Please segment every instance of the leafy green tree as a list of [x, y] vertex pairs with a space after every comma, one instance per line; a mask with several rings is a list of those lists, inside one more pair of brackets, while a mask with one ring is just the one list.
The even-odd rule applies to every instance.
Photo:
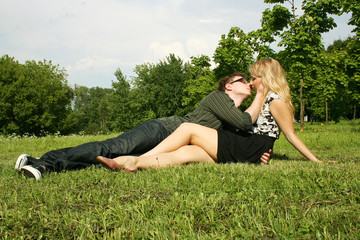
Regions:
[[357, 111], [357, 106], [359, 106], [360, 104], [360, 39], [357, 35], [357, 37], [348, 39], [347, 49], [348, 55], [349, 53], [349, 58], [346, 65], [346, 71], [347, 75], [349, 78], [349, 86], [348, 84], [349, 93], [347, 94], [351, 95], [351, 104], [354, 106], [353, 111], [353, 117], [354, 121], [359, 115]]
[[0, 129], [2, 133], [11, 133], [15, 131], [19, 132], [18, 127], [14, 121], [13, 106], [13, 101], [15, 97], [16, 93], [15, 89], [12, 91], [10, 91], [17, 80], [18, 79], [23, 77], [24, 67], [20, 64], [14, 58], [7, 56], [9, 55], [4, 55], [0, 60]]
[[74, 91], [74, 101], [73, 99], [74, 109], [76, 111], [81, 111], [90, 103], [89, 88], [84, 86], [82, 86], [75, 84]]
[[[302, 0], [302, 8], [303, 14], [300, 16], [296, 15], [295, 1], [275, 0], [265, 0], [265, 3], [282, 4], [286, 2], [291, 4], [290, 8], [287, 13], [283, 6], [277, 5], [272, 10], [268, 10], [264, 12], [263, 18], [266, 28], [262, 27], [264, 31], [272, 32], [280, 38], [279, 46], [285, 48], [278, 55], [288, 73], [290, 85], [297, 86], [297, 90], [292, 93], [299, 95], [300, 115], [301, 126], [303, 129], [305, 108], [305, 101], [309, 96], [309, 90], [313, 85], [313, 75], [312, 68], [318, 64], [318, 59], [321, 53], [325, 50], [321, 40], [321, 34], [327, 32], [336, 26], [334, 19], [329, 16], [331, 14], [338, 14], [340, 11], [340, 6], [338, 0], [318, 0], [320, 1], [306, 0]], [[287, 23], [278, 28], [276, 25], [280, 20]], [[275, 14], [279, 9], [282, 9], [282, 15]]]
[[96, 87], [94, 87], [89, 89], [89, 94], [90, 102], [86, 109], [86, 114], [88, 115], [89, 119], [89, 123], [86, 129], [86, 131], [92, 133], [100, 131], [107, 131], [107, 125], [106, 123], [108, 119], [109, 115], [109, 99], [113, 90], [111, 89]]
[[119, 67], [114, 74], [117, 79], [117, 82], [112, 82], [113, 91], [110, 95], [109, 103], [110, 103], [109, 107], [110, 119], [110, 128], [119, 131], [125, 131], [131, 129], [133, 126], [133, 113], [130, 107], [131, 103], [134, 100], [130, 96], [130, 84], [126, 77], [122, 72]]
[[137, 115], [136, 119], [141, 122], [151, 119], [174, 115], [183, 115], [185, 112], [183, 106], [182, 107], [183, 92], [185, 81], [189, 79], [188, 64], [183, 63], [181, 59], [176, 57], [174, 54], [170, 54], [165, 60], [155, 64], [146, 63], [135, 67], [135, 71], [137, 75], [134, 79], [133, 84], [134, 88], [130, 91], [133, 98], [130, 108], [135, 115]]
[[349, 21], [349, 25], [351, 25], [355, 26], [354, 30], [351, 32], [354, 32], [359, 39], [360, 35], [360, 2], [356, 0], [341, 0], [342, 11], [340, 14], [344, 12], [347, 13], [351, 13], [351, 17]]
[[344, 69], [348, 55], [346, 51], [337, 51], [335, 52], [323, 52], [319, 58], [318, 57], [319, 64], [314, 67], [313, 71], [315, 75], [313, 78], [313, 86], [309, 91], [309, 105], [308, 110], [313, 119], [321, 120], [325, 119], [326, 125], [330, 119], [334, 120], [338, 122], [342, 116], [346, 116], [347, 107], [349, 103], [349, 94], [347, 94], [348, 79], [344, 71]]
[[189, 67], [190, 78], [185, 81], [184, 86], [185, 84], [183, 99], [184, 112], [191, 112], [197, 107], [198, 103], [212, 91], [216, 89], [217, 81], [215, 77], [214, 72], [209, 68], [211, 67], [210, 58], [207, 56], [203, 55], [199, 57], [191, 57], [191, 63]]
[[89, 123], [90, 119], [88, 113], [87, 115], [87, 111], [88, 105], [89, 105], [91, 100], [90, 99], [89, 88], [75, 84], [74, 89], [73, 110], [70, 115], [69, 115], [67, 120], [68, 128], [68, 132], [76, 132], [85, 131], [85, 130]]
[[222, 35], [218, 46], [215, 51], [214, 56], [214, 61], [218, 66], [214, 70], [216, 78], [219, 79], [227, 75], [231, 74], [235, 72], [241, 72], [248, 73], [248, 68], [250, 64], [254, 62], [254, 51], [252, 38], [254, 38], [253, 34], [249, 35], [244, 32], [244, 31], [237, 27], [232, 27], [227, 35]]
[[89, 88], [82, 86], [76, 85], [74, 90], [75, 94], [73, 109], [72, 119], [74, 127], [76, 126], [76, 132], [83, 131], [87, 133], [96, 133], [100, 131], [108, 131], [109, 106], [110, 96], [114, 90], [103, 88], [97, 87]]
[[[340, 98], [347, 97], [348, 101], [342, 101], [344, 107], [340, 110], [344, 111], [344, 117], [356, 119], [357, 114], [356, 110], [360, 100], [360, 65], [359, 67], [360, 59], [360, 38], [356, 37], [350, 37], [345, 40], [337, 40], [331, 45], [327, 48], [327, 53], [330, 54], [339, 59], [341, 56], [341, 65], [337, 69], [337, 74], [340, 78], [345, 77], [343, 86], [346, 91], [338, 96]], [[349, 106], [353, 106], [353, 112], [351, 113], [343, 110], [349, 109]]]
[[[72, 89], [67, 85], [66, 72], [57, 65], [53, 65], [51, 61], [28, 61], [22, 65], [5, 55], [1, 60], [1, 65], [9, 65], [9, 68], [1, 66], [2, 72], [1, 85], [2, 104], [5, 108], [6, 117], [1, 117], [2, 126], [1, 131], [6, 134], [14, 133], [19, 134], [29, 133], [38, 134], [45, 132], [52, 133], [63, 130], [63, 122], [71, 110], [70, 104], [73, 94]], [[9, 108], [11, 103], [11, 110]]]

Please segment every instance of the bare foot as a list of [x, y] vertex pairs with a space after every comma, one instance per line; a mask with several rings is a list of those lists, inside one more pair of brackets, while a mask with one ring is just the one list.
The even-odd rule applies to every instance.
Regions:
[[114, 171], [119, 171], [125, 169], [115, 161], [112, 159], [107, 158], [100, 156], [98, 156], [97, 159], [103, 166]]
[[122, 156], [112, 159], [118, 164], [124, 167], [123, 168], [123, 169], [128, 172], [137, 172], [137, 168], [136, 164], [138, 157], [134, 156], [133, 156], [125, 155], [127, 156]]
[[[124, 170], [128, 172], [137, 172], [137, 168], [133, 165], [135, 164], [126, 164], [120, 163], [123, 161], [116, 161], [116, 159], [112, 159], [100, 156], [98, 156], [97, 159], [103, 166], [114, 171], [117, 171]], [[129, 161], [132, 163], [135, 161], [131, 161], [132, 159]], [[127, 166], [128, 165], [130, 166]]]

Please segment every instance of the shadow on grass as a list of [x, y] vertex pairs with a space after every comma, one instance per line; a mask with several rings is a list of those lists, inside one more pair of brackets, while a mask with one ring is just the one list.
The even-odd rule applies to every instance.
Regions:
[[271, 155], [271, 159], [282, 160], [289, 160], [289, 157], [285, 154], [277, 154], [275, 153]]
[[[276, 160], [285, 161], [289, 160], [291, 159], [286, 155], [287, 154], [277, 154], [275, 153], [271, 155], [271, 159]], [[292, 159], [291, 160], [302, 161], [307, 161], [306, 159], [299, 157], [301, 158], [291, 158]]]

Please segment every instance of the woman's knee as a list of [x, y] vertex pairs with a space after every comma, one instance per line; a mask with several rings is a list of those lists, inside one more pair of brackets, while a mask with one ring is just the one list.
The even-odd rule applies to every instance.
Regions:
[[179, 127], [178, 129], [183, 133], [186, 133], [191, 136], [194, 132], [196, 133], [197, 126], [198, 128], [200, 125], [192, 123], [182, 123]]
[[194, 123], [189, 122], [185, 122], [183, 123], [178, 127], [184, 129], [189, 129], [194, 128], [199, 125]]
[[187, 159], [187, 162], [204, 162], [215, 163], [214, 159], [203, 149], [201, 147], [193, 145], [189, 145], [181, 147], [177, 150], [176, 150], [179, 155], [183, 157], [181, 158]]

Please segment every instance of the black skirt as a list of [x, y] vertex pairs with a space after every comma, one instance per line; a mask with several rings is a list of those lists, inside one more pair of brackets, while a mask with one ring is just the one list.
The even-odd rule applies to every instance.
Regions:
[[263, 154], [273, 148], [273, 145], [276, 139], [268, 136], [256, 134], [242, 133], [243, 132], [235, 133], [224, 130], [218, 130], [218, 146], [217, 161], [218, 163], [241, 162], [254, 163], [258, 164], [262, 162], [260, 159]]

